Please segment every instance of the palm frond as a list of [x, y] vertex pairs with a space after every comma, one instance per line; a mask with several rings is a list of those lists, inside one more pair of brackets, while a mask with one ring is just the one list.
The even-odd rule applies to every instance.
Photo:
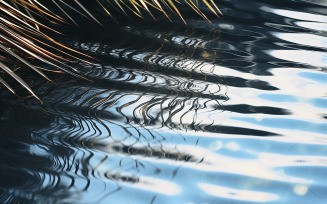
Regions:
[[[47, 9], [43, 5], [36, 1], [13, 0], [11, 1], [0, 1], [0, 42], [1, 40], [0, 51], [3, 56], [0, 60], [0, 70], [8, 74], [19, 83], [35, 97], [39, 100], [23, 79], [14, 73], [9, 67], [13, 65], [23, 66], [31, 69], [46, 79], [52, 81], [40, 69], [33, 65], [32, 61], [39, 61], [51, 67], [53, 71], [60, 70], [78, 77], [85, 78], [78, 74], [78, 70], [68, 65], [67, 62], [73, 62], [66, 58], [74, 58], [78, 60], [84, 61], [77, 56], [83, 56], [83, 54], [65, 46], [60, 44], [44, 33], [40, 30], [49, 30], [60, 34], [61, 33], [40, 22], [38, 19], [48, 19], [48, 21], [62, 23], [66, 21], [58, 15], [54, 14]], [[1, 78], [1, 83], [12, 92], [14, 93], [13, 89]]]
[[[40, 100], [24, 80], [12, 71], [11, 66], [15, 65], [29, 68], [51, 82], [47, 75], [33, 62], [40, 62], [49, 67], [46, 71], [56, 71], [60, 70], [80, 78], [85, 78], [79, 74], [78, 70], [68, 64], [78, 60], [88, 63], [88, 60], [95, 59], [59, 43], [44, 33], [53, 32], [60, 35], [63, 34], [52, 27], [48, 24], [68, 24], [72, 23], [78, 25], [77, 21], [71, 13], [75, 12], [84, 17], [101, 25], [103, 24], [98, 20], [97, 15], [88, 9], [89, 2], [81, 0], [48, 0], [40, 2], [36, 0], [0, 0], [0, 52], [3, 56], [0, 57], [0, 70], [13, 78], [27, 90], [36, 98]], [[179, 1], [177, 0], [97, 0], [91, 5], [99, 8], [107, 15], [112, 16], [110, 10], [115, 9], [127, 15], [130, 13], [142, 18], [145, 12], [155, 18], [151, 11], [158, 11], [164, 14], [170, 20], [172, 15], [177, 15], [186, 24], [179, 7], [183, 5], [187, 5], [199, 15], [209, 22], [209, 20], [198, 7], [198, 1], [188, 0]], [[213, 0], [202, 0], [202, 3], [217, 16], [220, 11]], [[14, 89], [2, 78], [0, 78], [0, 83], [13, 93], [15, 93]]]

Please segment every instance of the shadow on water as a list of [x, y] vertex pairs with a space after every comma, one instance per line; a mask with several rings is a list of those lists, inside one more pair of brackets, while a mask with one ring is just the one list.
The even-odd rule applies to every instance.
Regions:
[[6, 103], [1, 103], [1, 164], [1, 177], [0, 182], [1, 194], [0, 199], [2, 203], [24, 203], [35, 202], [41, 199], [49, 198], [49, 202], [54, 202], [58, 199], [69, 197], [66, 191], [66, 186], [60, 183], [60, 174], [53, 161], [56, 156], [64, 152], [63, 157], [69, 158], [72, 152], [71, 148], [64, 148], [60, 145], [33, 139], [31, 133], [36, 130], [47, 128], [54, 120], [53, 116], [49, 115], [28, 107], [24, 107], [17, 105], [13, 105]]
[[[323, 37], [326, 30], [313, 31], [310, 27], [313, 19], [296, 19], [295, 11], [319, 16], [319, 8], [324, 9], [323, 5], [302, 1], [294, 1], [294, 8], [284, 1], [225, 1], [220, 4], [225, 17], [220, 20], [213, 20], [211, 24], [186, 14], [187, 26], [177, 23], [125, 22], [94, 33], [93, 25], [88, 25], [72, 35], [61, 38], [62, 42], [99, 59], [91, 65], [79, 64], [78, 68], [84, 71], [93, 82], [52, 74], [56, 85], [38, 79], [29, 81], [36, 93], [45, 102], [42, 106], [33, 99], [19, 101], [3, 90], [0, 104], [0, 152], [0, 203], [168, 203], [256, 203], [260, 202], [275, 203], [322, 203], [326, 199], [326, 129], [326, 63], [316, 61], [326, 49], [305, 43], [302, 33]], [[302, 51], [314, 57], [310, 63], [307, 58], [298, 59]]]

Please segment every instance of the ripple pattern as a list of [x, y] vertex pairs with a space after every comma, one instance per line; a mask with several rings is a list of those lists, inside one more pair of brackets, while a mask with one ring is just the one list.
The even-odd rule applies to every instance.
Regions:
[[187, 26], [177, 23], [125, 22], [101, 33], [88, 32], [92, 34], [86, 39], [78, 35], [61, 38], [63, 42], [100, 60], [89, 64], [78, 64], [92, 82], [54, 75], [56, 84], [37, 81], [30, 82], [37, 95], [42, 97], [44, 106], [31, 99], [20, 101], [7, 95], [6, 91], [1, 92], [0, 109], [0, 203], [200, 203], [326, 203], [327, 182], [325, 174], [327, 170], [327, 99], [326, 10], [326, 4], [320, 1], [221, 0], [219, 5], [224, 15], [223, 19], [213, 20], [211, 24], [186, 14]]

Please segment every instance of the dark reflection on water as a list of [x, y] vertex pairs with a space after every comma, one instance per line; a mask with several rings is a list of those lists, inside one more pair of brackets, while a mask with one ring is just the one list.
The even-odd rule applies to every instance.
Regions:
[[207, 23], [186, 13], [188, 27], [178, 23], [125, 22], [96, 33], [91, 25], [81, 32], [62, 39], [65, 43], [101, 59], [93, 65], [78, 65], [94, 82], [73, 79], [66, 76], [53, 75], [56, 85], [39, 80], [29, 82], [44, 102], [43, 106], [33, 99], [20, 101], [3, 91], [0, 102], [0, 203], [9, 203], [262, 203], [325, 203], [327, 198], [326, 171], [327, 151], [326, 138], [327, 128], [326, 117], [327, 113], [326, 32], [327, 19], [324, 13], [327, 7], [323, 1], [234, 1], [221, 0], [219, 3], [225, 18]]

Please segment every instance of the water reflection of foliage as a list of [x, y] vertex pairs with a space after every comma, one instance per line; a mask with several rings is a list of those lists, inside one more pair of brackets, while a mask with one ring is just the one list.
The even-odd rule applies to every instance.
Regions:
[[[9, 175], [5, 174], [8, 178], [14, 178], [18, 175], [25, 175], [26, 182], [22, 184], [16, 179], [15, 184], [12, 188], [8, 187], [6, 180], [2, 187], [1, 201], [31, 201], [35, 200], [53, 202], [57, 199], [62, 200], [73, 199], [69, 192], [85, 191], [93, 185], [94, 179], [101, 178], [112, 182], [109, 186], [116, 185], [108, 194], [121, 190], [120, 183], [139, 183], [144, 168], [153, 175], [159, 174], [163, 170], [158, 167], [144, 163], [141, 158], [148, 158], [165, 159], [184, 162], [200, 162], [202, 158], [197, 158], [190, 152], [185, 152], [170, 144], [166, 135], [162, 135], [158, 130], [165, 127], [172, 130], [185, 129], [182, 118], [188, 114], [196, 115], [198, 111], [210, 108], [215, 109], [214, 104], [220, 106], [221, 101], [226, 100], [225, 94], [220, 94], [220, 87], [215, 81], [220, 78], [212, 74], [201, 72], [202, 61], [187, 61], [198, 54], [200, 47], [206, 45], [201, 35], [198, 43], [188, 43], [188, 39], [193, 38], [191, 34], [179, 43], [173, 43], [171, 33], [168, 45], [165, 39], [149, 36], [157, 43], [141, 48], [143, 41], [132, 42], [137, 37], [133, 35], [126, 42], [114, 44], [110, 41], [104, 46], [114, 48], [101, 58], [105, 62], [91, 67], [88, 77], [96, 81], [92, 83], [79, 80], [69, 82], [65, 79], [58, 79], [56, 85], [31, 81], [31, 85], [42, 98], [45, 104], [42, 109], [31, 100], [27, 102], [31, 113], [27, 111], [26, 115], [39, 113], [36, 120], [31, 120], [32, 125], [27, 125], [22, 122], [20, 131], [23, 135], [16, 140], [25, 145], [27, 149], [15, 148], [7, 149], [1, 147], [1, 152], [9, 153], [1, 157], [7, 161], [1, 163], [2, 169], [19, 169], [19, 172], [13, 172]], [[9, 114], [18, 114], [20, 110], [27, 110], [18, 104], [18, 108], [10, 109]], [[3, 139], [6, 144], [16, 142], [9, 137], [10, 133], [6, 132]], [[23, 158], [31, 158], [32, 166], [19, 162]], [[43, 121], [45, 125], [29, 128], [39, 121]], [[172, 120], [180, 115], [180, 124]], [[193, 117], [193, 127], [200, 123]], [[180, 47], [175, 53], [170, 46]], [[179, 140], [184, 141], [188, 139], [181, 135]], [[37, 159], [39, 164], [35, 165], [34, 159]], [[103, 153], [97, 156], [97, 150]], [[10, 156], [15, 151], [16, 157]], [[119, 59], [112, 63], [113, 58]], [[47, 194], [49, 198], [42, 196]]]
[[[31, 129], [30, 141], [45, 148], [48, 155], [37, 155], [49, 164], [35, 170], [35, 176], [28, 176], [36, 185], [32, 187], [35, 192], [41, 192], [43, 180], [39, 180], [40, 175], [47, 174], [51, 181], [47, 183], [50, 197], [69, 200], [77, 193], [88, 191], [100, 183], [107, 191], [103, 198], [124, 189], [123, 185], [141, 183], [143, 176], [173, 179], [180, 167], [186, 162], [201, 163], [203, 159], [191, 151], [181, 148], [179, 144], [195, 147], [198, 141], [178, 133], [188, 131], [202, 131], [206, 133], [219, 133], [236, 134], [240, 132], [244, 134], [261, 136], [272, 135], [268, 132], [235, 127], [219, 126], [212, 119], [201, 117], [212, 113], [217, 114], [224, 109], [223, 102], [229, 99], [222, 87], [225, 82], [214, 71], [215, 67], [222, 59], [219, 53], [219, 40], [220, 34], [217, 30], [210, 32], [195, 24], [187, 28], [176, 25], [171, 31], [154, 26], [147, 26], [145, 30], [142, 25], [132, 26], [122, 26], [112, 32], [109, 37], [100, 42], [96, 33], [93, 39], [86, 42], [75, 39], [71, 42], [71, 46], [78, 50], [82, 50], [100, 59], [101, 63], [95, 62], [93, 66], [80, 63], [80, 68], [88, 71], [87, 77], [93, 80], [93, 83], [81, 80], [70, 80], [66, 77], [56, 79], [56, 84], [31, 82], [45, 104], [42, 108], [31, 100], [26, 102], [33, 111], [38, 111], [50, 117], [49, 122], [38, 129]], [[156, 166], [155, 160], [176, 163], [173, 170]], [[59, 196], [64, 192], [72, 192], [70, 196]], [[125, 40], [117, 42], [117, 36]], [[213, 44], [218, 46], [212, 49]]]
[[[46, 128], [52, 123], [54, 118], [52, 116], [35, 109], [18, 105], [9, 104], [1, 102], [0, 137], [1, 141], [0, 148], [1, 153], [0, 160], [0, 203], [32, 203], [41, 202], [45, 200], [54, 203], [58, 199], [70, 197], [65, 190], [67, 188], [60, 181], [60, 172], [53, 163], [54, 158], [60, 151], [61, 146], [52, 144], [48, 141], [44, 142], [40, 140], [36, 140], [30, 133], [36, 129], [42, 128]], [[71, 148], [65, 149], [66, 157], [72, 153]]]

